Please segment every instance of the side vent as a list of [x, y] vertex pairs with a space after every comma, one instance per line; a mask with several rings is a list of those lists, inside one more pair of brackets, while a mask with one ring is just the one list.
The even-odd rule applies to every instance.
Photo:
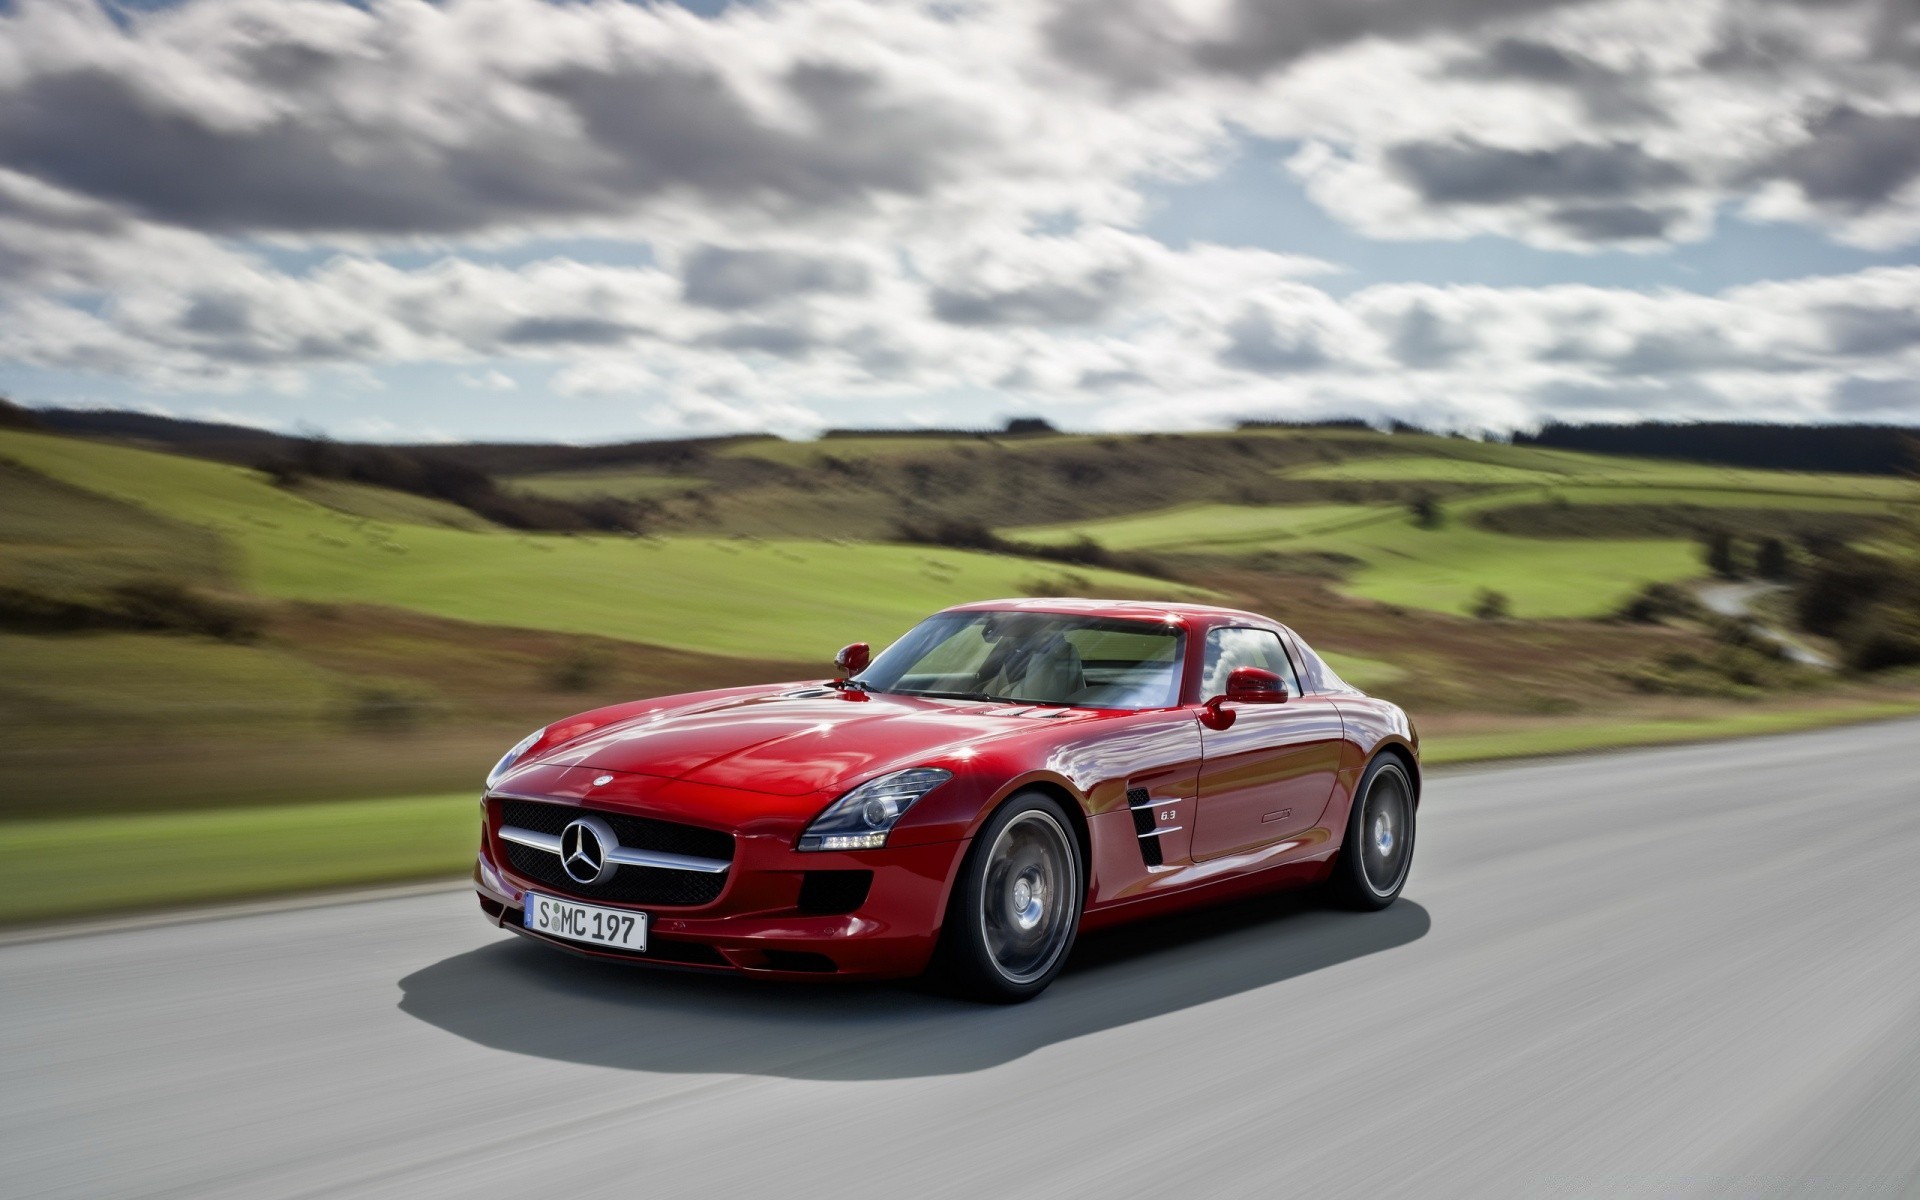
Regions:
[[1126, 794], [1144, 863], [1150, 867], [1160, 866], [1163, 862], [1162, 852], [1154, 820], [1153, 801], [1148, 790], [1144, 788], [1131, 788]]

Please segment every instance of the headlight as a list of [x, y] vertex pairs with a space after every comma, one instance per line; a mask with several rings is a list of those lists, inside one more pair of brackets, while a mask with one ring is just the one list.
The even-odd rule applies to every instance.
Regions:
[[807, 829], [797, 845], [801, 851], [838, 851], [883, 848], [890, 829], [912, 804], [951, 778], [952, 772], [936, 768], [912, 768], [871, 780], [850, 791], [826, 809]]
[[544, 727], [528, 735], [510, 749], [487, 774], [486, 786], [491, 789], [532, 746], [536, 744], [547, 731]]

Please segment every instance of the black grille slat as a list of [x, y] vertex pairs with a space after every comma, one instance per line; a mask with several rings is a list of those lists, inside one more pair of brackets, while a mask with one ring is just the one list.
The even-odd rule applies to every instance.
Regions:
[[[608, 880], [592, 885], [579, 884], [565, 873], [556, 855], [504, 839], [501, 844], [509, 867], [519, 875], [554, 893], [590, 901], [693, 908], [714, 902], [726, 887], [727, 875], [621, 865]], [[602, 810], [524, 800], [499, 799], [501, 823], [555, 836], [581, 815], [590, 814], [604, 820], [624, 847], [729, 861], [734, 858], [734, 838], [719, 831]]]
[[1151, 833], [1155, 827], [1154, 816], [1149, 802], [1151, 798], [1149, 791], [1143, 788], [1132, 788], [1126, 794], [1143, 860], [1150, 867], [1163, 865], [1163, 856], [1158, 836]]
[[577, 817], [589, 813], [607, 822], [623, 846], [639, 849], [729, 861], [734, 858], [734, 838], [726, 833], [694, 826], [603, 810], [523, 800], [500, 800], [502, 823], [557, 836]]

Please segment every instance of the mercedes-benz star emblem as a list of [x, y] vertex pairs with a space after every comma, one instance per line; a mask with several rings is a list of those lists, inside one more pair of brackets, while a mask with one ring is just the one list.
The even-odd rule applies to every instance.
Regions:
[[589, 817], [573, 821], [563, 831], [560, 842], [561, 865], [569, 877], [580, 884], [589, 885], [601, 882], [617, 869], [609, 860], [609, 852], [617, 843], [610, 828], [598, 819]]

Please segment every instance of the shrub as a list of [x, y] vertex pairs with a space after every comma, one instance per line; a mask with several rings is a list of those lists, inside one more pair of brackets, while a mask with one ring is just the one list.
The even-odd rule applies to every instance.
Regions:
[[1415, 524], [1422, 529], [1437, 529], [1444, 526], [1446, 519], [1444, 508], [1431, 494], [1420, 494], [1409, 505], [1409, 511]]
[[1097, 590], [1089, 578], [1072, 572], [1065, 572], [1057, 576], [1029, 578], [1021, 581], [1018, 586], [1023, 595], [1034, 597], [1090, 596]]
[[558, 692], [575, 693], [592, 690], [606, 681], [609, 673], [606, 661], [602, 656], [594, 655], [584, 648], [576, 648], [548, 665], [546, 680], [550, 689]]
[[111, 601], [125, 628], [163, 632], [194, 633], [229, 641], [250, 642], [258, 637], [264, 624], [260, 610], [244, 602], [217, 597], [169, 580], [156, 579], [127, 582], [111, 589]]
[[1704, 655], [1682, 650], [1666, 654], [1655, 660], [1631, 666], [1619, 676], [1634, 689], [1650, 694], [1741, 699], [1755, 698], [1767, 690], [1807, 682], [1810, 677], [1804, 670], [1758, 651], [1738, 646], [1723, 645]]
[[1795, 619], [1803, 630], [1824, 636], [1838, 636], [1877, 602], [1893, 594], [1901, 585], [1901, 570], [1892, 560], [1848, 549], [1817, 560], [1802, 576], [1794, 595]]
[[1492, 589], [1482, 588], [1476, 594], [1469, 609], [1470, 614], [1478, 620], [1500, 620], [1508, 618], [1511, 614], [1510, 600], [1506, 594]]
[[256, 639], [265, 627], [262, 610], [248, 602], [203, 592], [169, 579], [146, 579], [120, 583], [101, 593], [52, 594], [19, 587], [0, 587], [0, 626], [42, 633], [66, 633], [93, 630], [124, 630], [202, 635], [240, 643]]
[[902, 520], [895, 525], [899, 540], [910, 543], [984, 552], [1120, 571], [1160, 578], [1171, 578], [1167, 565], [1153, 556], [1139, 553], [1115, 552], [1086, 536], [1067, 544], [1040, 544], [1020, 542], [1003, 538], [982, 522], [968, 518], [941, 518], [926, 524]]
[[426, 707], [421, 701], [396, 688], [374, 686], [358, 689], [351, 699], [348, 711], [348, 722], [356, 728], [368, 732], [387, 734], [407, 732], [417, 727], [424, 719]]
[[1715, 529], [1706, 533], [1703, 538], [1703, 559], [1709, 570], [1718, 577], [1727, 579], [1738, 578], [1739, 572], [1735, 556], [1735, 544], [1732, 535], [1723, 529]]
[[1655, 582], [1647, 585], [1623, 605], [1618, 614], [1622, 619], [1634, 622], [1650, 624], [1670, 619], [1693, 619], [1702, 616], [1703, 609], [1692, 594], [1682, 587], [1667, 582]]
[[1873, 671], [1920, 664], [1920, 595], [1904, 603], [1883, 603], [1872, 605], [1846, 632], [1840, 641], [1846, 666], [1859, 671]]
[[650, 502], [605, 496], [571, 500], [502, 489], [486, 471], [444, 455], [391, 447], [341, 445], [318, 437], [297, 441], [255, 465], [280, 486], [290, 486], [307, 477], [357, 482], [447, 501], [509, 528], [562, 532], [598, 530], [616, 532], [645, 532], [655, 508]]
[[1788, 579], [1792, 573], [1792, 564], [1785, 541], [1777, 536], [1767, 536], [1760, 541], [1756, 555], [1755, 570], [1757, 575], [1766, 580], [1779, 581]]

